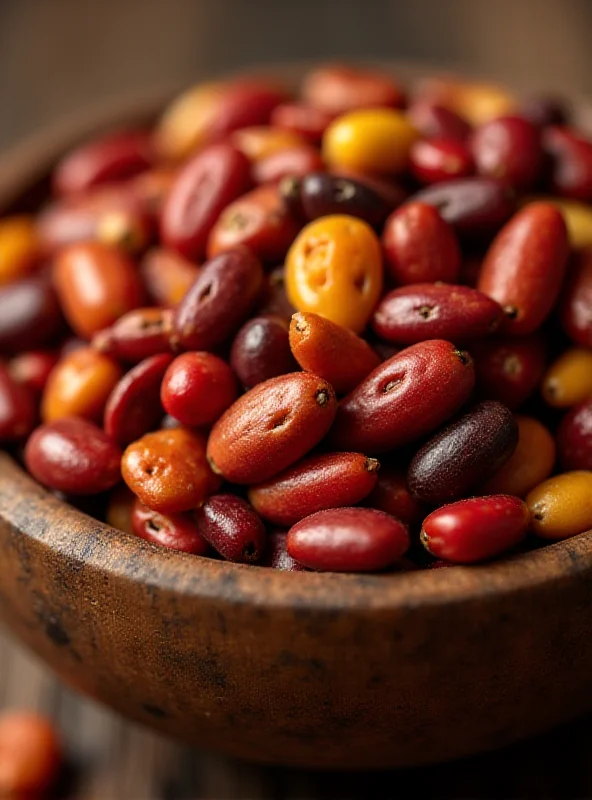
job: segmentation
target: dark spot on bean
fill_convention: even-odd
[[[157,718],[162,719],[167,718],[169,715],[161,708],[157,706],[149,704],[142,704],[142,709],[147,713]]]
[[[323,407],[328,403],[330,398],[328,392],[324,389],[322,389],[317,392],[315,396],[318,404]]]

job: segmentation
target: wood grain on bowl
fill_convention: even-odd
[[[0,618],[67,683],[135,719],[192,744],[259,761],[310,766],[352,768],[411,765],[452,758],[522,738],[591,708],[592,640],[592,533],[484,566],[361,576],[278,571],[223,562],[161,549],[93,520],[44,491],[6,455],[0,455]],[[39,198],[52,163],[67,148],[94,130],[153,116],[160,103],[157,98],[127,113],[123,106],[67,125],[0,162],[0,205],[8,211]],[[289,68],[282,74],[294,76],[302,71]]]

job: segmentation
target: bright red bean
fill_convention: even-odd
[[[193,515],[189,512],[172,514],[161,514],[149,508],[136,499],[133,506],[131,521],[134,534],[140,538],[155,544],[176,550],[197,555],[206,555],[209,550],[209,545],[202,537]]]
[[[462,500],[442,507],[431,513],[424,521],[421,533],[421,540],[427,550],[437,558],[453,563],[468,564],[483,561],[499,555],[520,543],[526,535],[530,519],[530,513],[525,503],[518,498],[507,495],[492,495]]]
[[[200,535],[219,553],[228,560],[241,563],[254,563],[260,559],[265,549],[266,532],[261,519],[248,503],[236,495],[222,494],[210,497],[194,514]]]
[[[29,437],[25,450],[25,462],[28,469],[35,479],[49,488],[73,495],[87,495],[102,492],[115,486],[121,479],[120,467],[121,451],[108,435],[92,423],[82,419],[71,417],[40,425]]]
[[[231,367],[244,387],[251,388],[260,383],[276,376],[297,371],[298,365],[290,348],[288,323],[283,318],[272,316],[258,316],[247,321],[238,332],[233,342],[230,357]]]
[[[343,572],[363,572],[379,570],[393,565],[409,548],[409,536],[406,526],[398,520],[383,512],[374,509],[353,507],[323,510],[303,519],[288,531],[288,553],[299,563],[313,570]]]
[[[189,352],[181,355],[169,364],[163,379],[160,394],[163,406],[167,413],[185,425],[198,427],[211,424],[217,420],[235,400],[237,395],[236,379],[227,363],[218,357],[208,352]]]
[[[460,141],[453,139],[430,139],[417,141],[412,147],[410,153],[410,169],[414,177],[423,184],[431,184],[471,175],[474,171],[473,157],[467,145]]]
[[[496,179],[518,190],[525,190],[532,187],[540,176],[543,166],[543,155],[539,129],[532,122],[517,116],[507,116],[495,118],[476,129],[471,138],[471,150],[479,174]]]

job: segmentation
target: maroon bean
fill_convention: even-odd
[[[139,363],[123,376],[113,389],[106,404],[104,418],[104,428],[107,434],[121,446],[125,446],[157,427],[164,414],[160,399],[160,390],[162,379],[173,358],[171,354],[159,354],[147,358]]]
[[[41,394],[51,372],[58,362],[60,356],[56,351],[42,350],[24,351],[13,358],[8,365],[9,372],[13,379],[19,383],[24,385],[37,396]]]
[[[476,486],[492,475],[510,458],[518,443],[518,425],[508,408],[496,401],[487,401],[478,405],[428,440],[412,459],[407,474],[409,488],[414,497],[420,501],[434,505],[451,501],[467,495]]]
[[[248,190],[250,183],[250,163],[245,155],[229,144],[222,143],[213,145],[200,152],[181,169],[166,198],[161,217],[161,234],[164,244],[188,258],[200,259],[204,257],[209,234],[223,209],[239,196]]]
[[[429,140],[420,140],[412,146],[409,157],[411,171],[414,177],[423,184],[431,184],[471,175],[474,171],[474,165],[471,153],[467,145],[460,141],[452,139],[431,139]]]
[[[457,179],[428,187],[415,194],[409,201],[419,201],[436,207],[443,219],[454,227],[459,234],[468,236],[479,235],[488,235],[496,232],[512,213],[515,206],[513,195],[502,183],[491,178],[477,177]]]
[[[289,302],[285,286],[285,271],[283,265],[276,268],[264,276],[264,281],[257,305],[257,312],[259,316],[269,315],[279,317],[289,322],[296,310]]]
[[[259,563],[263,566],[285,571],[305,571],[305,568],[291,557],[287,550],[287,531],[274,530],[268,533],[265,551],[262,559]]]
[[[58,420],[39,426],[30,436],[25,449],[25,462],[28,469],[35,479],[47,487],[72,495],[96,494],[111,488],[121,480],[120,464],[121,460],[121,450],[102,430],[92,423],[82,419],[73,417]]]
[[[44,276],[35,276],[5,286],[0,289],[0,353],[10,354],[48,346],[64,331],[64,324],[56,294],[49,281]]]
[[[592,348],[592,315],[590,311],[592,304],[592,254],[590,250],[583,249],[572,256],[572,262],[568,268],[567,277],[560,301],[559,309],[561,321],[564,329],[573,342],[584,347]]]
[[[320,217],[335,214],[345,214],[365,220],[369,224],[375,227],[382,225],[392,208],[380,195],[364,184],[351,178],[343,178],[328,174],[318,172],[304,176],[300,182],[299,200],[303,215],[306,220],[311,221]]]
[[[381,197],[386,204],[392,209],[400,205],[405,199],[408,193],[402,185],[397,183],[393,180],[385,177],[372,174],[372,175],[354,169],[342,167],[332,169],[331,174],[337,177],[354,180],[363,185]]]
[[[272,126],[297,133],[314,144],[320,144],[325,130],[335,117],[334,113],[301,103],[281,103],[272,112],[270,122]]]
[[[150,133],[142,131],[125,131],[109,135],[84,144],[71,151],[58,163],[53,175],[53,187],[56,194],[64,196],[81,193],[101,184],[124,180],[138,174],[151,166],[153,158]]]
[[[37,417],[37,412],[34,393],[25,385],[14,379],[7,368],[0,363],[0,442],[7,443],[21,440],[26,438],[34,427]]]
[[[560,463],[564,471],[577,470],[592,470],[592,400],[586,400],[573,408],[564,416],[557,430],[557,448]]]
[[[136,499],[133,506],[131,521],[134,535],[149,542],[172,549],[196,555],[206,555],[209,549],[209,544],[201,537],[196,521],[190,512],[165,514],[161,514],[149,508]]]
[[[228,560],[241,563],[253,563],[259,560],[264,551],[266,534],[264,526],[260,518],[246,501],[236,495],[220,494],[209,497],[195,513],[198,529],[202,537],[218,552]]]
[[[289,341],[289,325],[283,318],[271,316],[259,316],[247,321],[238,332],[233,343],[230,356],[230,364],[242,385],[247,388],[251,388],[257,384],[274,377],[299,370],[291,351]]]
[[[543,134],[543,148],[550,161],[550,182],[552,190],[561,196],[581,200],[585,202],[592,200],[592,142],[570,129],[556,126],[546,128]]]
[[[462,142],[467,140],[471,132],[470,124],[450,109],[426,100],[422,100],[414,103],[408,110],[408,117],[425,139],[449,139]]]
[[[304,175],[322,170],[324,165],[318,150],[311,146],[303,145],[299,147],[288,148],[274,153],[264,158],[258,160],[253,164],[252,171],[253,179],[256,184],[274,183],[289,175],[298,176]]]
[[[213,424],[232,404],[237,397],[237,386],[235,377],[227,363],[217,356],[207,352],[189,352],[180,355],[170,364],[162,381],[161,392],[161,400],[165,410],[183,424],[191,426],[200,426]]]
[[[110,327],[99,332],[93,337],[92,346],[98,351],[124,362],[137,363],[148,357],[171,351],[170,337],[172,330],[172,310],[156,308],[143,308],[133,310],[123,315]]]
[[[532,187],[539,177],[543,166],[543,154],[539,130],[532,122],[517,116],[506,116],[492,120],[479,127],[474,133],[471,139],[471,149],[478,173],[484,176],[497,179],[518,190],[525,190]]]
[[[545,342],[538,333],[525,336],[496,338],[489,340],[475,341],[470,348],[475,361],[476,384],[479,394],[485,398],[500,401],[511,409],[516,409],[525,402],[539,384],[545,370]]]
[[[372,325],[378,335],[388,341],[408,345],[429,339],[445,339],[458,343],[463,343],[487,336],[498,327],[503,317],[503,311],[500,305],[486,295],[469,287],[435,283],[424,283],[399,288],[388,293],[381,301],[373,316]]]
[[[207,350],[227,340],[237,329],[249,314],[257,300],[263,280],[263,270],[257,258],[246,248],[240,247],[234,250],[219,254],[206,263],[193,284],[176,309],[173,320],[173,336],[183,348],[195,350]]]
[[[524,98],[520,106],[520,116],[528,120],[538,127],[543,128],[554,125],[563,125],[568,121],[569,115],[569,111],[563,99],[555,96],[543,94],[537,94]]]
[[[390,515],[375,509],[352,507],[320,511],[302,520],[292,527],[288,533],[288,552],[298,563],[315,570],[341,572],[363,572],[383,569],[397,562],[409,548],[409,535],[405,525]]]

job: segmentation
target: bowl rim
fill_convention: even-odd
[[[230,602],[318,610],[329,613],[340,610],[410,611],[418,607],[451,605],[468,601],[489,602],[502,595],[517,595],[544,585],[558,587],[568,578],[592,574],[592,531],[527,552],[482,564],[383,574],[320,573],[311,571],[289,572],[253,565],[244,565],[168,550],[100,522],[51,494],[32,479],[6,452],[0,452],[0,522],[56,554],[116,578],[135,582],[195,598],[224,598]],[[133,120],[151,117],[182,87],[169,84],[139,95],[126,95],[62,117],[57,123],[39,130],[0,155],[0,212],[8,208],[26,188],[45,175],[58,156],[86,137]],[[463,69],[433,67],[424,63],[347,59],[351,63],[386,69],[407,82],[428,76],[463,76]],[[292,83],[320,60],[250,67],[229,75],[271,75]],[[584,119],[592,119],[592,106],[573,92],[566,93]],[[472,79],[492,81],[487,76],[473,75]]]

